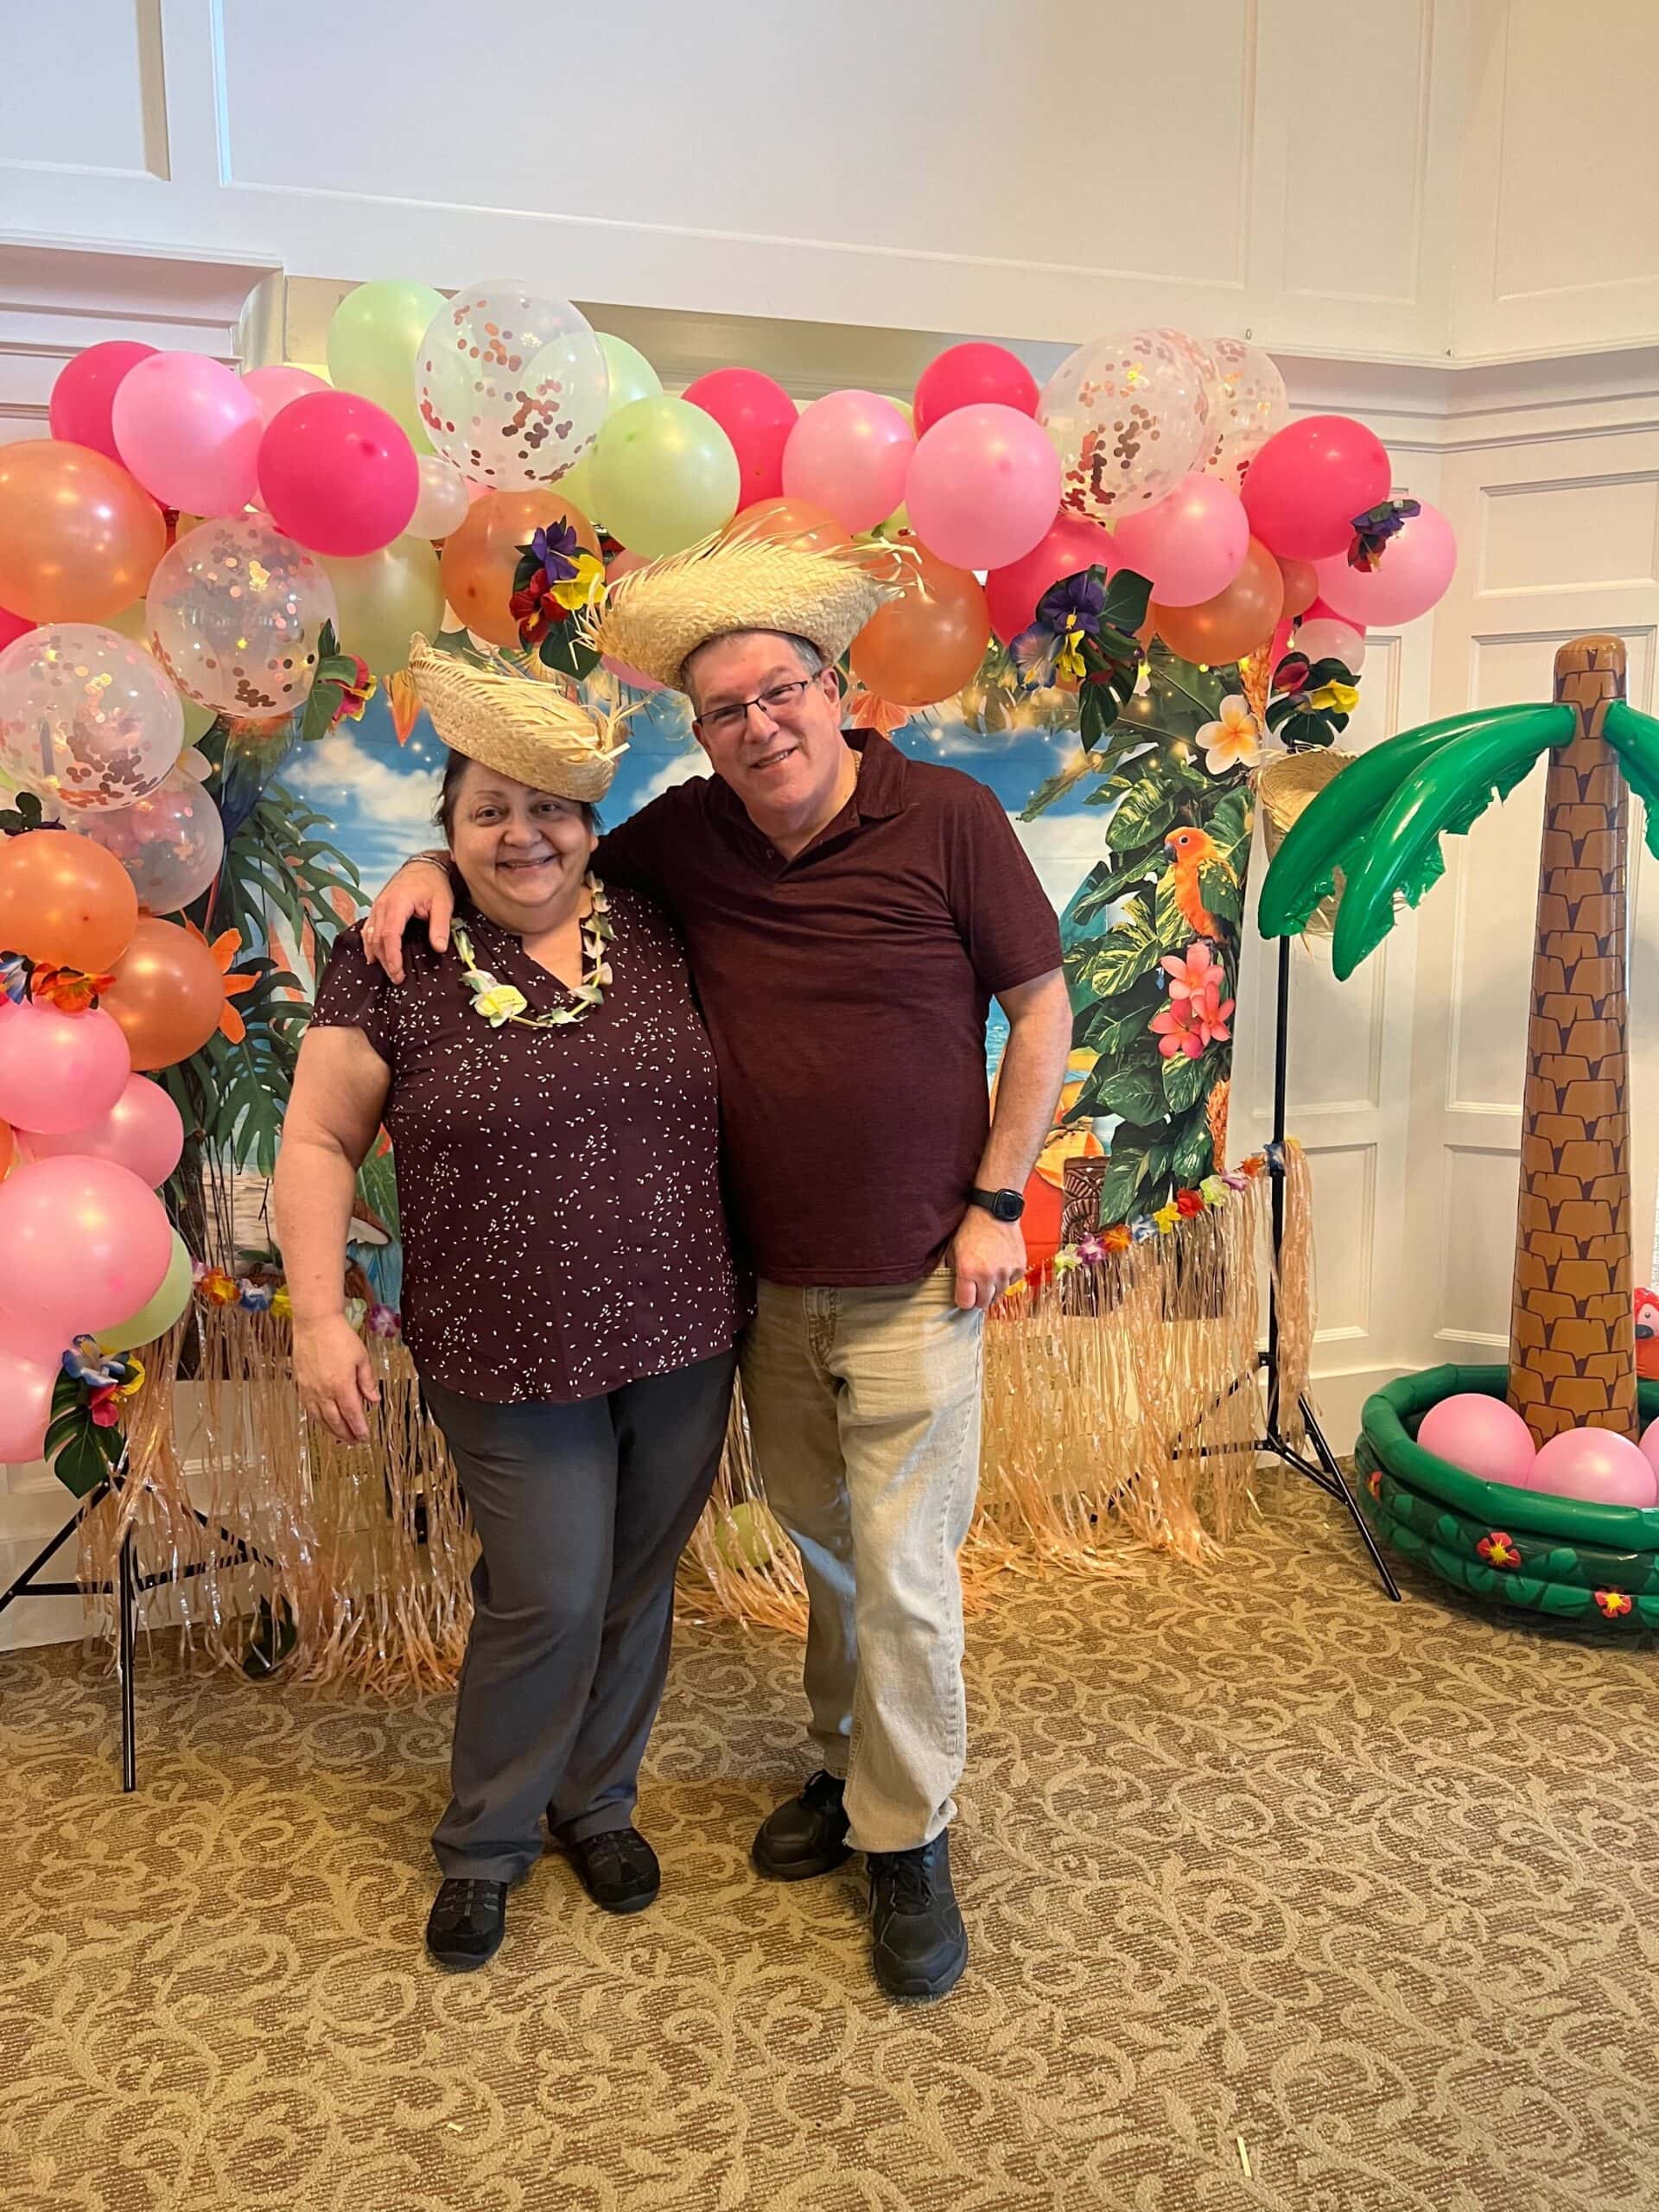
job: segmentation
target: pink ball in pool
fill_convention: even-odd
[[[1659,1481],[1659,1418],[1647,1426],[1642,1436],[1639,1447],[1655,1471],[1656,1481]]]
[[[1416,1441],[1425,1449],[1479,1478],[1520,1486],[1528,1485],[1537,1450],[1525,1421],[1502,1399],[1480,1392],[1457,1394],[1438,1402],[1422,1418]]]
[[[1659,1500],[1659,1478],[1637,1445],[1610,1431],[1592,1427],[1567,1431],[1550,1440],[1538,1452],[1529,1487],[1539,1492],[1627,1507],[1653,1507]]]

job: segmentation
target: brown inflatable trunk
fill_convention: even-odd
[[[1600,728],[1610,701],[1625,696],[1625,652],[1622,640],[1606,637],[1577,639],[1555,656],[1554,697],[1573,708],[1579,724],[1572,741],[1549,756],[1533,969],[1511,1331],[1510,1398],[1540,1443],[1577,1425],[1605,1427],[1633,1440],[1638,1434],[1633,1315],[1626,979],[1627,788]]]

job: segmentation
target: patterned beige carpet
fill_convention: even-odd
[[[1659,1716],[1651,1643],[1496,1624],[1425,1583],[1389,1607],[1328,1505],[1280,1477],[1262,1489],[1270,1513],[1213,1576],[1150,1560],[1132,1580],[1020,1584],[970,1634],[975,1737],[957,1866],[976,1957],[957,1995],[938,2008],[893,2008],[869,1983],[856,1875],[789,1889],[753,1880],[745,1852],[754,1822],[797,1773],[797,1648],[722,1620],[684,1624],[642,1815],[667,1870],[662,1903],[631,1922],[600,1916],[552,1856],[514,1897],[506,1948],[484,1974],[445,1979],[427,1968],[419,1938],[433,1877],[424,1837],[442,1797],[448,1701],[389,1710],[360,1698],[183,1673],[161,1644],[141,1662],[141,1790],[124,1800],[113,1774],[113,1683],[73,1648],[0,1658],[5,1976],[0,1989],[0,2202],[9,2212],[1002,2212],[1033,2207],[1326,2212],[1650,2212],[1659,2202]]]

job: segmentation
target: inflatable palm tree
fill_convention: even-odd
[[[1634,1439],[1638,1428],[1633,1317],[1625,932],[1628,790],[1634,789],[1647,805],[1647,844],[1659,858],[1659,724],[1625,701],[1625,651],[1621,639],[1592,636],[1562,647],[1555,658],[1554,703],[1472,711],[1402,734],[1356,760],[1310,804],[1287,836],[1262,885],[1259,925],[1269,938],[1300,933],[1323,898],[1340,891],[1332,953],[1336,975],[1345,979],[1391,928],[1399,896],[1414,906],[1443,872],[1440,837],[1466,831],[1493,798],[1503,797],[1549,753],[1534,952],[1508,1395],[1539,1442],[1581,1424],[1606,1427]]]

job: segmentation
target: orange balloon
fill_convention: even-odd
[[[0,447],[0,604],[36,622],[101,622],[142,595],[167,547],[166,529],[161,509],[123,467],[102,454],[66,441],[22,440]]]
[[[138,904],[133,882],[118,860],[88,836],[55,829],[30,831],[0,842],[0,947],[24,954],[29,959],[96,974],[111,969],[131,940],[138,920]]]
[[[1224,590],[1210,600],[1187,607],[1155,607],[1154,616],[1158,632],[1173,652],[1185,659],[1208,665],[1224,665],[1268,645],[1284,607],[1285,582],[1274,556],[1258,541],[1252,539],[1238,576]]]
[[[177,1064],[201,1048],[218,1028],[225,1004],[224,982],[206,944],[180,925],[146,916],[139,921],[128,950],[114,970],[115,982],[99,1002],[125,1033],[135,1072],[150,1072]]]
[[[757,537],[771,542],[797,544],[805,550],[819,551],[851,545],[851,538],[835,517],[819,506],[803,499],[776,497],[761,500],[740,512],[727,526],[723,536],[741,535]]]
[[[530,543],[536,530],[564,521],[574,529],[579,546],[597,556],[600,550],[598,537],[587,517],[550,486],[521,492],[494,491],[480,497],[445,542],[441,555],[441,577],[446,598],[467,628],[498,645],[513,647],[518,645],[518,620],[509,611],[520,547]]]
[[[1284,584],[1283,619],[1288,621],[1306,612],[1319,594],[1318,574],[1313,563],[1292,558],[1280,558],[1278,562]]]
[[[850,655],[851,671],[871,693],[899,705],[918,707],[934,703],[959,691],[977,674],[990,639],[990,613],[985,591],[971,571],[950,566],[919,545],[920,580],[912,580],[902,596],[880,609],[853,640]]]

